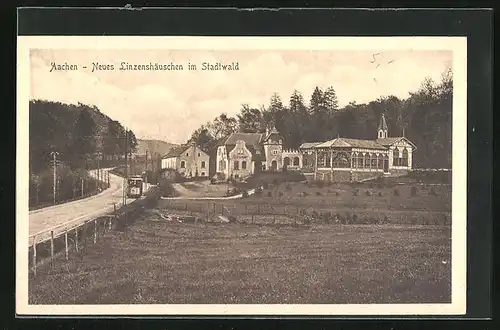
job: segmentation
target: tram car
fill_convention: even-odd
[[[143,192],[143,181],[142,177],[138,176],[135,176],[128,179],[127,190],[127,196],[130,198],[139,198],[142,196]]]

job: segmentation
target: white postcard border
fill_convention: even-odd
[[[467,101],[466,96],[467,68],[466,37],[162,37],[128,36],[18,36],[17,59],[17,74],[16,193],[16,315],[23,315],[380,315],[461,315],[466,313],[466,298],[467,242],[466,238],[467,210]],[[264,49],[283,50],[374,50],[378,51],[403,49],[408,50],[453,50],[453,64],[454,91],[453,95],[452,162],[452,304],[383,304],[275,305],[134,305],[28,305],[28,218],[29,154],[29,110],[30,70],[29,49],[44,49],[170,49],[251,50]]]

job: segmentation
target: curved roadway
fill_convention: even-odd
[[[121,206],[122,202],[123,187],[124,179],[116,175],[109,173],[110,187],[98,194],[87,198],[44,208],[29,212],[29,244],[33,244],[33,235],[36,235],[36,241],[39,242],[50,238],[50,231],[54,229],[54,236],[73,227],[79,223],[86,221],[107,213],[113,210],[113,204],[116,203],[117,207]],[[127,204],[135,200],[127,198]],[[111,169],[103,169],[104,173]]]

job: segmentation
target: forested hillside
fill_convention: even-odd
[[[45,101],[33,100],[30,104],[30,127],[29,131],[30,147],[30,169],[33,174],[50,166],[51,157],[50,153],[54,151],[58,152],[58,159],[72,168],[84,168],[86,163],[92,167],[98,157],[105,160],[116,159],[125,153],[125,128],[118,122],[113,120],[101,112],[97,107],[85,105],[80,103],[76,105]],[[133,132],[129,130],[128,139],[128,150],[134,152],[137,147],[137,141]]]
[[[194,132],[191,138],[214,155],[215,146],[234,131],[249,132],[264,132],[266,128],[274,125],[284,138],[284,148],[296,148],[303,142],[323,141],[337,137],[365,139],[376,139],[378,125],[381,113],[384,112],[389,126],[389,136],[405,136],[418,146],[414,156],[415,168],[451,168],[452,109],[453,83],[451,69],[443,73],[441,82],[435,82],[430,79],[425,79],[418,90],[411,92],[409,98],[403,99],[393,96],[386,96],[365,104],[350,103],[343,107],[339,107],[336,92],[332,86],[323,90],[317,87],[313,90],[310,98],[307,102],[301,93],[295,89],[286,105],[277,93],[272,96],[268,105],[256,109],[244,104],[236,118],[223,114],[202,126]]]
[[[168,153],[171,149],[178,145],[167,142],[159,140],[142,139],[138,139],[137,142],[138,143],[136,153],[138,155],[145,155],[147,150],[148,155],[157,154],[163,156]]]
[[[137,142],[133,132],[129,130],[126,138],[125,128],[118,122],[113,120],[101,112],[97,107],[85,105],[80,103],[76,105],[38,100],[31,100],[29,106],[29,146],[30,188],[30,205],[34,206],[53,201],[53,159],[52,152],[57,152],[57,201],[75,198],[97,188],[97,184],[87,177],[86,170],[101,167],[115,166],[119,163],[126,150],[133,154],[137,147]],[[84,182],[82,191],[81,181]]]

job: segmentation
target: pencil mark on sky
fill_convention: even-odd
[[[376,53],[372,54],[373,61],[369,61],[372,63],[375,63],[376,61],[376,56],[382,54],[380,53]]]

